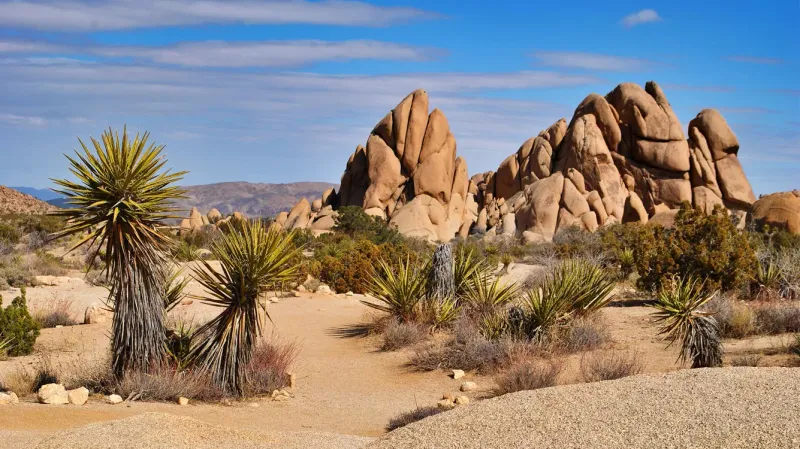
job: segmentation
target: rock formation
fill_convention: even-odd
[[[182,219],[179,225],[179,232],[185,233],[199,230],[208,225],[214,226],[225,231],[228,227],[244,220],[245,216],[239,212],[235,212],[229,216],[223,217],[221,213],[216,208],[212,208],[206,215],[201,214],[197,208],[193,207],[190,212],[189,217]]]
[[[500,235],[521,235],[528,242],[549,240],[561,228],[577,226],[590,231],[614,223],[651,221],[669,225],[683,201],[710,212],[717,204],[742,217],[756,200],[737,157],[739,146],[737,138],[718,111],[705,108],[689,124],[686,135],[661,88],[652,80],[643,87],[630,83],[622,83],[605,96],[590,94],[579,104],[569,122],[561,119],[525,142],[499,165],[497,171],[468,176],[466,161],[456,155],[456,140],[443,113],[437,109],[429,112],[428,94],[420,89],[408,95],[374,127],[364,146],[359,145],[347,162],[338,193],[329,188],[320,198],[300,200],[289,213],[280,213],[275,222],[285,229],[311,228],[315,233],[327,232],[335,223],[336,210],[341,206],[360,206],[370,215],[382,218],[403,234],[437,242],[471,234]],[[784,206],[762,206],[764,220],[796,223],[782,211]],[[787,197],[776,204],[794,200]]]
[[[469,188],[474,194],[480,210],[478,222],[473,231],[491,233],[492,227],[505,222],[503,215],[515,214],[516,228],[529,241],[549,240],[558,229],[576,225],[591,231],[609,223],[653,220],[669,224],[681,202],[688,202],[709,212],[718,204],[738,214],[745,213],[756,200],[738,159],[738,140],[721,115],[714,109],[704,109],[689,123],[688,140],[662,89],[654,82],[648,82],[644,89],[632,83],[621,84],[604,97],[592,93],[577,107],[569,125],[562,119],[525,142],[518,151],[502,162],[495,173],[489,172],[473,176]]]
[[[767,225],[772,228],[785,230],[795,234],[800,234],[800,190],[797,189],[790,192],[779,192],[763,196],[755,202],[752,209],[751,218],[759,228]]]
[[[335,210],[342,206],[362,206],[367,214],[383,218],[405,235],[419,237],[430,240],[449,241],[463,228],[465,220],[476,221],[477,206],[468,202],[468,173],[465,160],[456,156],[456,142],[444,113],[437,109],[429,112],[428,94],[422,90],[417,90],[406,97],[376,125],[364,146],[358,146],[347,162],[338,194],[331,189],[310,204],[306,199],[301,200],[284,219],[280,216],[277,221],[284,229],[310,228],[316,233],[328,231],[334,224]]]

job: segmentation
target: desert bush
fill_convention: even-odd
[[[587,231],[580,227],[576,226],[571,226],[558,230],[553,237],[553,243],[560,258],[565,259],[574,259],[579,258],[591,260],[596,263],[601,264],[607,259],[606,249],[603,243],[601,234]]]
[[[250,360],[245,369],[244,395],[249,397],[269,394],[274,391],[288,386],[287,375],[298,356],[300,348],[294,341],[281,341],[273,338],[272,341],[261,341],[256,347]]]
[[[763,303],[753,307],[753,312],[755,316],[755,325],[759,333],[766,334],[776,334],[783,333],[800,332],[800,303],[793,301],[783,301],[774,303]]]
[[[5,221],[0,221],[0,240],[8,243],[12,245],[18,243],[22,235],[21,230],[16,226],[11,223],[4,220]]]
[[[116,393],[123,397],[133,400],[172,401],[179,397],[208,401],[218,400],[226,396],[224,392],[217,387],[208,373],[197,370],[179,370],[168,364],[162,364],[150,368],[148,374],[141,371],[127,371],[121,379],[106,387],[108,393]]]
[[[762,359],[762,356],[758,354],[744,354],[738,356],[732,357],[730,361],[730,365],[736,367],[757,367]]]
[[[200,248],[193,245],[185,241],[179,241],[177,245],[173,248],[173,258],[178,261],[183,262],[190,262],[199,259],[199,252]]]
[[[584,382],[596,382],[617,379],[634,375],[639,374],[643,371],[644,365],[639,353],[632,351],[615,351],[603,351],[591,353],[586,353],[581,357],[580,366],[581,376]]]
[[[662,324],[659,332],[670,340],[670,344],[681,339],[681,350],[678,359],[683,362],[692,361],[692,368],[715,367],[721,366],[723,353],[718,324],[712,313],[702,310],[717,293],[709,293],[705,288],[705,284],[693,278],[678,279],[674,278],[670,284],[662,287],[658,294],[653,307],[657,309],[655,316],[656,321]]]
[[[446,409],[430,406],[425,407],[418,407],[411,411],[402,413],[396,417],[392,418],[386,428],[387,431],[392,431],[431,416],[441,413]]]
[[[423,341],[428,337],[430,333],[427,327],[418,323],[401,323],[391,319],[383,330],[383,344],[381,349],[387,351],[392,351],[415,345]]]
[[[40,328],[53,328],[57,326],[72,326],[79,323],[72,314],[72,301],[66,298],[60,296],[54,295],[51,299],[32,309],[31,314],[33,318],[38,324]]]
[[[554,345],[554,349],[561,349],[567,352],[574,352],[594,350],[609,342],[610,336],[607,323],[600,317],[595,315],[591,315],[569,321],[565,326],[559,328],[553,341]]]
[[[751,278],[750,293],[757,299],[771,299],[780,298],[783,289],[784,277],[780,265],[775,261],[771,255],[758,258],[755,271],[755,275]]]
[[[756,333],[756,318],[751,307],[743,302],[735,299],[729,296],[719,296],[708,303],[708,309],[714,313],[714,317],[718,324],[719,328],[720,336],[726,338],[742,338]]]
[[[26,292],[23,287],[19,296],[14,299],[9,306],[4,308],[2,302],[2,296],[0,296],[0,340],[7,341],[5,351],[9,356],[17,356],[30,354],[33,350],[35,342],[39,335],[39,325],[31,316],[27,307],[26,300]]]
[[[505,283],[500,278],[486,279],[473,283],[464,290],[463,299],[470,312],[479,315],[491,314],[496,310],[501,309],[515,301],[519,294],[520,290],[516,284],[512,283]]]
[[[32,286],[35,282],[35,276],[31,269],[29,264],[25,262],[20,254],[9,254],[11,255],[0,256],[0,289],[6,289],[9,287],[17,287]]]
[[[664,284],[669,282],[672,276],[686,277],[693,276],[705,278],[707,288],[729,290],[742,286],[751,279],[756,262],[755,253],[749,243],[747,236],[736,228],[724,208],[716,207],[712,214],[707,215],[684,203],[675,218],[675,229],[666,229],[657,225],[646,225],[633,248],[639,278],[636,284],[642,289],[648,291],[656,291]]]
[[[799,333],[794,336],[794,339],[789,348],[791,352],[800,357],[800,333]]]
[[[800,299],[800,248],[793,248],[780,251],[776,257],[776,261],[783,278],[783,285],[782,292],[785,297],[795,299]]]
[[[389,227],[385,221],[377,217],[371,216],[365,213],[363,208],[356,206],[342,206],[337,211],[336,223],[333,230],[354,237],[359,236],[368,239],[374,243],[378,244],[387,243],[402,243],[404,240],[403,236],[398,233],[396,229]]]
[[[105,270],[95,269],[88,271],[84,277],[84,279],[89,285],[93,286],[97,286],[108,287],[110,284]]]
[[[541,359],[536,360],[528,360],[517,363],[494,378],[497,385],[495,392],[497,395],[501,395],[520,391],[537,389],[555,386],[559,375],[563,367],[560,363],[553,360]]]
[[[222,236],[222,231],[217,227],[213,225],[203,225],[200,229],[196,229],[189,232],[185,232],[178,236],[179,241],[199,249],[210,249],[214,242]]]

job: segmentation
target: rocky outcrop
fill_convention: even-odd
[[[339,194],[326,191],[319,200],[321,206],[331,206],[327,215],[314,211],[313,202],[306,219],[304,199],[294,208],[302,208],[304,218],[293,221],[292,212],[281,225],[285,229],[310,228],[321,233],[328,230],[335,224],[334,213],[340,206],[360,206],[369,214],[385,220],[405,235],[415,236],[434,241],[448,241],[463,229],[465,221],[473,222],[477,220],[478,208],[473,194],[469,192],[468,172],[466,162],[456,156],[456,140],[450,129],[446,116],[438,109],[429,112],[429,100],[426,91],[417,90],[407,96],[375,126],[364,147],[359,145],[349,159],[342,177]]]
[[[755,202],[752,208],[751,216],[751,220],[760,228],[766,225],[776,229],[782,229],[790,232],[794,234],[800,234],[800,190],[797,189],[790,192],[779,192],[763,196]]]
[[[654,221],[668,226],[682,202],[687,202],[709,213],[718,204],[740,215],[756,201],[737,157],[739,146],[737,138],[717,110],[704,109],[689,123],[688,140],[662,89],[652,80],[643,87],[630,83],[620,84],[604,97],[596,94],[588,95],[576,109],[569,123],[562,119],[524,142],[520,148],[501,163],[497,170],[473,176],[468,184],[478,203],[478,217],[472,232],[493,234],[492,227],[504,222],[504,214],[515,214],[516,228],[530,242],[549,240],[559,228],[575,226],[590,230],[613,223]]]

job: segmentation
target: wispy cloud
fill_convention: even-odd
[[[360,1],[342,0],[309,1],[303,0],[272,0],[266,1],[244,0],[113,0],[100,2],[89,0],[59,0],[29,1],[8,0],[0,2],[0,25],[12,27],[59,31],[97,31],[208,24],[307,24],[353,26],[385,26],[414,20],[436,18],[438,14],[416,8],[379,6]]]
[[[58,52],[64,49],[62,46],[43,42],[19,40],[0,39],[0,53],[8,54],[9,53],[43,53]]]
[[[0,113],[0,122],[1,122],[13,125],[34,126],[44,126],[47,122],[44,118],[36,116],[30,116],[13,114],[5,113]]]
[[[542,64],[548,66],[608,71],[637,71],[650,68],[657,63],[646,59],[624,57],[609,55],[579,52],[559,51],[538,51],[533,53],[533,57]]]
[[[727,60],[735,62],[766,65],[771,65],[780,64],[784,62],[782,59],[767,57],[745,56],[731,56],[726,58]]]
[[[645,9],[628,15],[623,18],[620,23],[626,27],[631,27],[647,23],[657,22],[662,20],[656,11],[652,9]]]
[[[296,41],[230,42],[216,41],[183,43],[164,47],[102,47],[90,49],[91,53],[114,57],[133,57],[149,60],[156,63],[196,67],[297,67],[320,61],[376,60],[421,61],[433,59],[445,53],[440,50],[378,41],[362,40],[335,42],[312,40]]]

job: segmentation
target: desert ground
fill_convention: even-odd
[[[222,404],[192,403],[186,407],[171,403],[128,401],[118,405],[105,404],[102,397],[92,397],[85,406],[57,406],[37,404],[34,397],[23,398],[20,404],[4,408],[0,414],[0,447],[263,447],[362,447],[383,436],[390,418],[422,406],[435,406],[444,393],[458,391],[462,380],[477,382],[478,390],[468,393],[471,403],[461,409],[498,407],[496,398],[484,405],[494,386],[493,379],[468,372],[464,379],[454,381],[445,370],[422,372],[408,366],[408,351],[383,352],[373,337],[352,336],[349,332],[365,321],[370,310],[360,302],[364,295],[303,293],[285,296],[267,306],[273,322],[268,328],[272,338],[295,341],[300,346],[300,357],[293,370],[298,378],[289,400],[279,401],[265,398]],[[743,388],[769,388],[769,379],[780,379],[781,393],[771,398],[770,410],[762,410],[754,401],[758,398],[737,389],[698,392],[705,387],[690,381],[665,384],[685,391],[684,404],[671,413],[676,424],[687,425],[686,419],[678,416],[683,408],[699,416],[701,402],[732,394],[742,400],[742,412],[775,413],[775,424],[800,426],[800,405],[795,399],[800,391],[800,373],[797,369],[747,368],[722,368],[716,383],[732,378]],[[612,336],[608,350],[635,350],[643,356],[645,373],[667,373],[679,370],[676,347],[667,348],[651,319],[651,308],[620,301],[616,306],[601,310]],[[34,365],[46,359],[51,364],[66,366],[101,360],[108,351],[110,324],[89,324],[42,330],[33,355],[0,361],[0,378],[26,365]],[[658,413],[657,407],[644,398],[641,411],[629,390],[632,380],[606,381],[597,397],[578,385],[553,387],[533,394],[547,396],[556,405],[573,397],[592,396],[591,416],[582,428],[579,419],[573,431],[588,431],[613,420],[616,432],[636,432],[640,424],[635,421],[619,423],[627,418],[605,416],[603,410],[625,397],[628,418],[639,413]],[[31,309],[60,297],[70,299],[73,314],[80,317],[88,306],[104,301],[106,289],[87,285],[78,271],[50,282],[58,285],[28,288],[28,302]],[[399,436],[379,441],[377,447],[484,447],[475,439],[470,444],[452,443],[469,437],[457,435],[473,427],[463,419],[465,411],[449,412],[423,421],[446,419],[453,423],[432,432],[447,440],[439,440],[422,431],[426,443],[418,445]],[[725,341],[726,358],[783,345],[784,335]],[[772,447],[797,447],[797,430],[777,434],[766,431],[751,434],[753,443],[772,441]],[[196,299],[172,312],[200,322],[214,313],[214,309]],[[559,377],[559,385],[579,383],[577,371],[580,355],[566,356],[566,368]],[[556,426],[559,413],[570,416],[580,411],[582,400],[572,399],[575,408],[564,406],[549,417],[530,417],[532,423],[542,419],[549,426]],[[660,377],[635,376],[637,389],[667,388]],[[517,263],[506,276],[520,280],[537,267]],[[766,357],[760,365],[781,364],[783,356]],[[519,411],[527,416],[538,408],[536,399]],[[203,293],[194,281],[188,287],[191,293]],[[2,292],[4,297],[14,297],[16,290]],[[691,378],[696,371],[691,371],[680,378]]]

